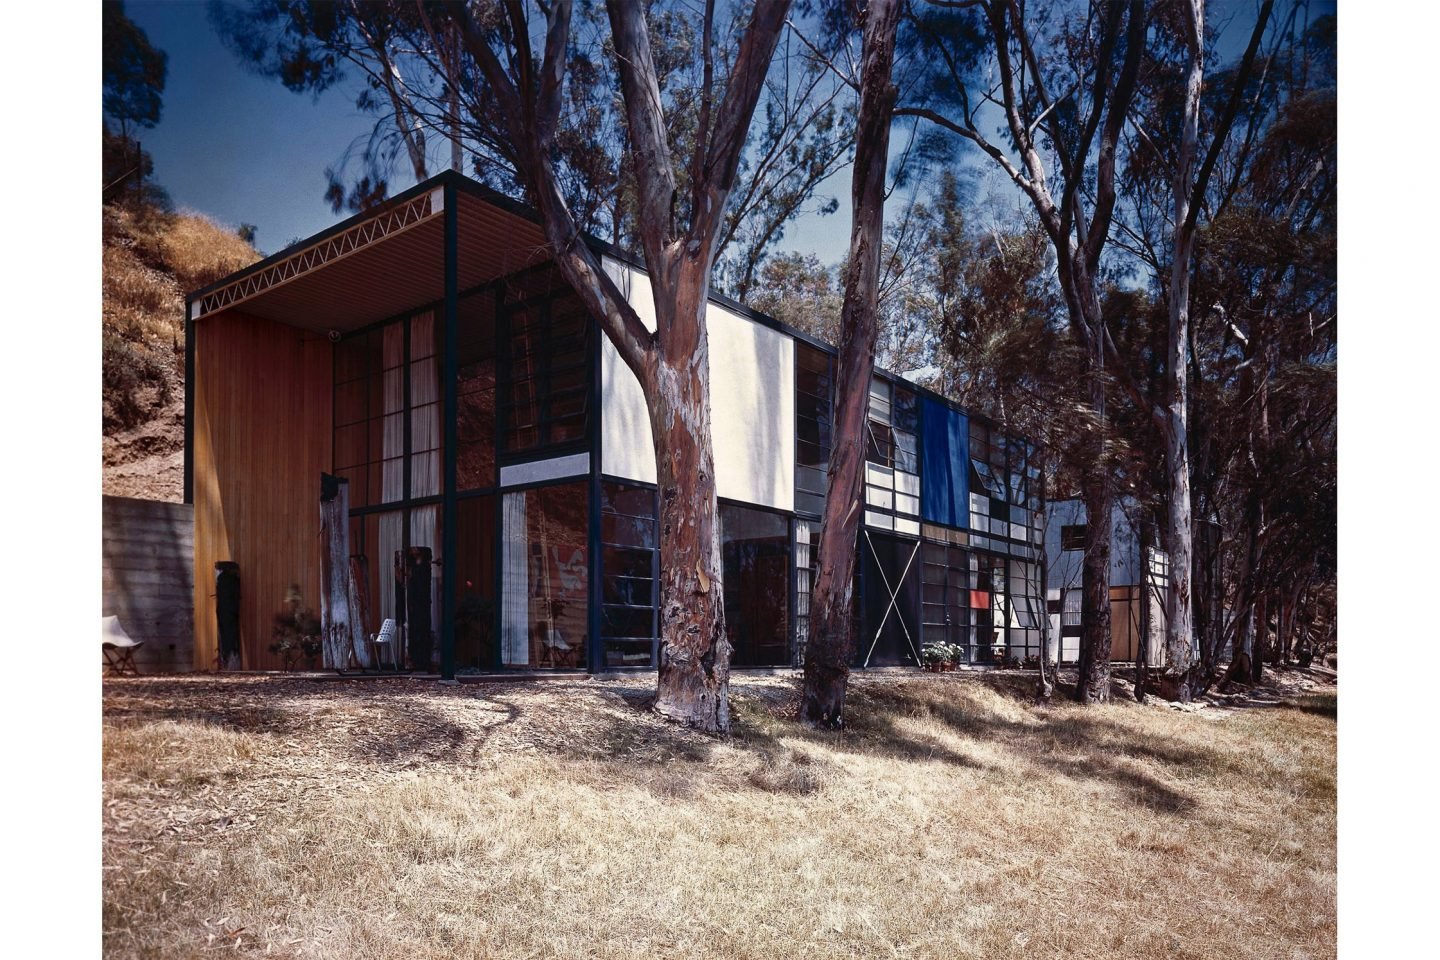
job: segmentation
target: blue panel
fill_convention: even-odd
[[[922,475],[921,482],[922,516],[926,521],[968,529],[969,500],[968,417],[928,397],[922,397]]]

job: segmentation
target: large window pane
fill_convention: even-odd
[[[529,669],[584,668],[588,633],[588,572],[587,499],[585,483],[572,483],[503,495],[502,506],[502,548],[501,649],[503,666]]]
[[[450,568],[455,579],[455,659],[457,672],[466,673],[492,669],[496,663],[495,618],[496,498],[492,495],[460,499],[457,503],[456,536],[456,556]]]
[[[645,488],[606,482],[601,485],[602,507],[601,522],[603,590],[601,613],[601,656],[606,667],[650,667],[655,665],[658,586],[655,580],[657,539],[655,513],[655,491]]]
[[[789,665],[789,522],[783,515],[725,504],[720,507],[724,572],[724,597],[727,633],[733,649],[732,663],[738,666]]]
[[[501,592],[501,665],[530,669],[577,669],[586,665],[586,641],[589,637],[589,552],[586,524],[588,499],[585,484],[566,484],[503,495],[503,546]]]

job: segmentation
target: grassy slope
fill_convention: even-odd
[[[740,734],[727,742],[684,735],[637,709],[644,680],[499,683],[446,689],[405,681],[352,684],[249,678],[140,679],[107,685],[104,753],[106,808],[104,921],[107,956],[187,957],[207,945],[281,957],[591,956],[596,957],[1329,957],[1335,954],[1335,695],[1261,709],[1178,712],[1161,706],[1035,707],[1004,688],[1004,678],[860,678],[853,689],[855,728],[842,736],[810,734],[788,721],[795,695],[789,680],[744,678],[736,686]]]
[[[259,254],[236,234],[203,217],[191,214],[165,214],[153,208],[113,205],[103,210],[102,291],[102,347],[106,364],[102,419],[105,493],[179,501],[182,483],[184,342],[183,295],[256,260]]]

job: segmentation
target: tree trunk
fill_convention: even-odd
[[[404,591],[405,602],[403,608],[406,626],[405,633],[411,669],[422,672],[430,672],[433,667],[434,640],[432,624],[431,571],[432,549],[424,546],[412,546],[403,551]]]
[[[1252,641],[1251,658],[1252,672],[1251,679],[1253,683],[1260,683],[1263,678],[1263,665],[1268,656],[1269,646],[1269,636],[1267,594],[1262,590],[1256,596],[1251,614],[1254,637]]]
[[[349,609],[352,632],[352,644],[357,664],[364,670],[379,665],[373,663],[367,630],[367,626],[370,621],[370,607],[367,557],[363,555],[352,555],[349,559]]]
[[[855,644],[852,613],[854,574],[862,507],[865,429],[876,342],[885,187],[891,120],[897,92],[891,78],[896,32],[900,8],[899,0],[870,0],[866,7],[862,46],[860,105],[856,134],[857,150],[852,179],[852,229],[842,317],[841,350],[838,364],[835,438],[830,457],[827,497],[818,546],[818,573],[811,597],[811,635],[806,645],[800,720],[813,726],[835,729],[844,725],[844,701]]]
[[[656,711],[669,719],[710,732],[729,732],[728,684],[731,649],[725,628],[718,506],[711,439],[708,337],[700,316],[705,307],[706,289],[692,270],[677,295],[677,314],[687,321],[667,325],[675,336],[657,359],[649,405],[660,496],[660,656]],[[683,327],[689,327],[689,337],[677,336]]]
[[[349,521],[348,481],[322,472],[320,504],[321,534],[321,631],[324,668],[343,672],[349,666],[352,637],[350,619],[349,553],[348,543]]]
[[[1059,671],[1052,668],[1050,657],[1051,641],[1055,640],[1056,656],[1054,663],[1058,665],[1061,641],[1060,637],[1053,634],[1051,616],[1049,605],[1049,566],[1046,551],[1042,549],[1039,556],[1040,578],[1040,586],[1042,597],[1042,615],[1041,650],[1039,660],[1039,675],[1037,685],[1037,699],[1047,703],[1053,695],[1055,679]],[[1064,592],[1062,588],[1059,602],[1060,618],[1063,622]],[[1041,466],[1042,485],[1046,476],[1045,468]],[[1045,495],[1043,485],[1041,496],[1043,504]],[[1042,518],[1042,529],[1046,523]]]
[[[1139,532],[1139,547],[1141,562],[1141,570],[1139,624],[1139,634],[1137,647],[1134,694],[1135,700],[1140,703],[1146,702],[1149,677],[1149,661],[1151,653],[1150,634],[1152,628],[1150,568],[1149,554],[1153,543],[1153,525],[1148,508],[1142,507],[1143,512]]]
[[[1082,569],[1082,625],[1079,672],[1075,698],[1082,703],[1106,702],[1110,699],[1111,625],[1110,585],[1112,492],[1108,470],[1102,463],[1095,463],[1087,473],[1083,486],[1087,517],[1084,559]]]
[[[1175,684],[1180,701],[1191,700],[1191,678],[1195,661],[1193,638],[1192,563],[1193,550],[1188,445],[1188,369],[1190,268],[1195,224],[1190,215],[1192,180],[1197,147],[1200,104],[1204,75],[1203,42],[1204,0],[1191,0],[1184,5],[1185,33],[1189,54],[1181,138],[1174,180],[1173,251],[1170,274],[1166,398],[1164,429],[1167,506],[1164,545],[1169,556],[1170,584],[1166,597],[1166,678]]]

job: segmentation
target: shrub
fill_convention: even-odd
[[[164,364],[150,352],[106,331],[102,337],[102,375],[103,427],[108,432],[133,426],[148,418],[153,407],[164,406],[170,400],[170,390]],[[146,390],[155,391],[154,401],[147,403]]]

